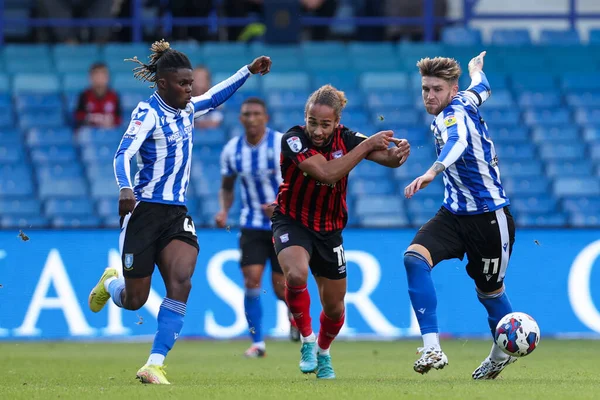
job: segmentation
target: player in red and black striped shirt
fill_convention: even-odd
[[[283,183],[280,187],[272,222],[275,247],[286,281],[286,301],[302,335],[302,343],[300,368],[303,373],[317,372],[317,378],[328,379],[335,378],[329,354],[329,346],[343,325],[345,316],[344,299],[346,291],[346,264],[343,246],[342,231],[347,221],[347,209],[346,196],[349,172],[364,158],[392,168],[402,165],[410,153],[410,146],[406,140],[394,139],[392,131],[382,131],[368,138],[339,124],[342,110],[347,102],[344,93],[327,84],[314,92],[308,99],[305,110],[306,126],[294,126],[282,137],[281,160]],[[321,326],[318,338],[318,350],[315,336],[312,330],[310,312],[310,299],[307,289],[308,270],[309,266],[316,279],[323,307],[320,318]],[[390,142],[396,143],[396,147],[388,149]]]

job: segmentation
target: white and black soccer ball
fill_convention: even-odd
[[[529,354],[537,348],[540,338],[540,330],[536,321],[530,315],[520,312],[513,312],[503,317],[497,325],[494,339],[502,351],[509,355],[516,357],[523,357]]]

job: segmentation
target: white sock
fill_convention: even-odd
[[[422,335],[424,346],[426,348],[434,347],[439,349],[440,348],[439,337],[438,333],[428,333]]]
[[[165,358],[165,356],[161,354],[153,353],[149,356],[148,360],[146,364],[149,365],[155,365],[162,366],[164,362]]]
[[[301,336],[302,343],[313,342],[317,341],[316,340],[316,337],[314,333],[314,332],[307,336],[308,337]]]
[[[493,343],[493,345],[489,356],[492,361],[504,361],[508,359],[509,357],[510,356],[505,353],[504,353],[496,343]]]
[[[323,349],[318,345],[317,344],[318,348],[318,354],[325,355],[330,355],[330,351],[329,347],[328,349]]]
[[[108,285],[113,281],[117,279],[116,277],[112,277],[110,278],[109,278],[104,281],[104,285],[105,289],[108,293],[109,290],[108,287],[109,287]]]
[[[259,342],[256,342],[251,345],[255,347],[256,347],[262,350],[265,350],[266,346],[265,342],[263,341]]]

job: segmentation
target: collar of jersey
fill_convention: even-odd
[[[165,111],[176,115],[177,116],[180,114],[181,110],[177,109],[174,108],[168,105],[164,101],[158,93],[159,92],[154,92],[153,96],[155,97],[160,107]]]
[[[248,142],[247,138],[245,134],[243,136],[243,140],[245,141],[246,145],[250,147],[251,148],[257,148],[261,146],[267,139],[270,133],[270,129],[271,128],[267,127],[263,136],[260,141],[256,144],[254,145],[249,142]]]

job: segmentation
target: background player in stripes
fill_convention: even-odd
[[[509,201],[501,184],[496,153],[486,125],[478,109],[490,95],[490,86],[482,70],[485,51],[470,61],[468,68],[473,82],[466,91],[458,92],[458,81],[461,71],[457,61],[447,58],[422,59],[417,63],[422,79],[423,102],[428,113],[436,116],[431,126],[435,138],[438,159],[428,171],[405,188],[405,196],[410,199],[418,191],[426,187],[438,174],[442,173],[445,187],[445,199],[441,210],[419,230],[404,256],[410,298],[421,329],[424,345],[420,350],[421,356],[414,364],[415,372],[426,373],[432,368],[441,369],[449,362],[440,347],[436,311],[437,301],[430,270],[442,260],[457,258],[463,259],[465,252],[468,259],[467,272],[474,281],[478,298],[488,312],[488,323],[493,335],[500,318],[513,311],[503,283],[515,237],[514,221],[508,209]],[[494,379],[505,367],[517,359],[504,354],[494,342],[490,354],[472,374],[474,379]]]
[[[145,64],[133,58],[139,65],[134,71],[137,78],[150,82],[158,89],[147,101],[141,102],[133,112],[130,125],[123,137],[114,160],[115,174],[120,191],[118,212],[122,216],[120,242],[124,277],[119,277],[116,269],[108,268],[89,295],[89,307],[94,312],[99,312],[111,297],[116,306],[135,311],[143,306],[148,297],[155,263],[157,264],[166,287],[166,295],[157,317],[158,327],[148,362],[137,372],[137,378],[144,383],[169,384],[163,368],[164,358],[173,346],[181,331],[199,247],[193,222],[185,207],[192,155],[193,120],[225,102],[252,74],[269,72],[271,64],[269,57],[260,57],[228,79],[215,86],[202,96],[192,97],[192,67],[186,55],[170,48],[169,44],[163,40],[152,44],[149,63]],[[130,180],[130,160],[137,152],[139,169],[133,190]]]
[[[304,373],[316,372],[319,379],[335,379],[329,352],[330,345],[343,326],[345,314],[346,270],[342,233],[347,221],[346,195],[349,172],[364,158],[392,168],[401,166],[409,155],[410,147],[407,141],[393,138],[391,130],[380,132],[369,138],[340,125],[341,112],[347,102],[344,93],[327,84],[314,92],[307,101],[305,109],[306,126],[294,126],[283,136],[281,163],[283,181],[277,199],[277,205],[272,219],[275,248],[286,279],[286,300],[302,336],[300,370]],[[315,277],[323,307],[320,317],[320,329],[318,337],[318,348],[311,324],[309,295],[307,285],[309,267]],[[388,149],[390,142],[398,146]]]
[[[242,209],[240,219],[240,243],[241,255],[240,264],[244,278],[245,292],[244,304],[252,345],[244,354],[248,357],[264,357],[266,353],[262,329],[261,285],[265,264],[270,260],[271,268],[271,278],[274,292],[278,299],[284,301],[284,278],[274,250],[270,218],[273,213],[273,204],[282,180],[279,165],[282,134],[266,127],[269,119],[265,102],[258,97],[250,97],[241,104],[240,121],[244,127],[244,134],[231,139],[224,148],[221,155],[222,186],[219,195],[221,209],[215,217],[216,225],[222,228],[227,225],[228,214],[234,200],[234,186],[237,176],[241,181]],[[299,333],[294,322],[290,328],[290,335],[293,340],[299,340]]]

